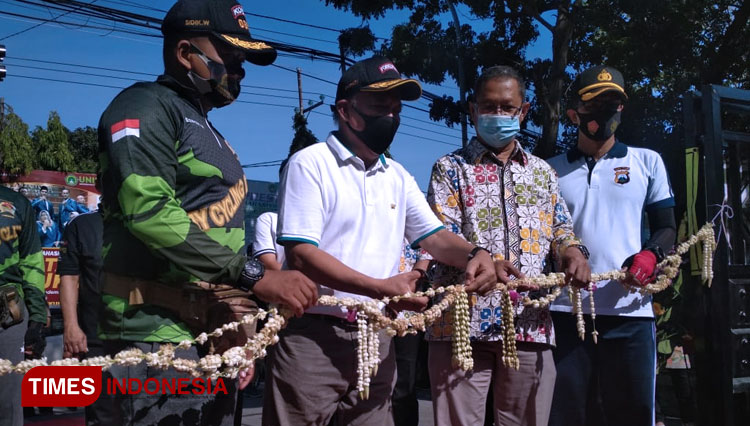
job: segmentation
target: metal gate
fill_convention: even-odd
[[[702,285],[695,273],[700,265],[700,250],[691,251],[690,267],[682,272],[693,290],[690,294],[691,314],[687,320],[695,333],[695,349],[696,389],[698,408],[698,424],[711,426],[750,425],[750,91],[711,85],[702,87],[701,93],[686,96],[684,105],[686,138],[685,165],[685,200],[687,207],[686,217],[690,233],[694,232],[705,222],[714,219],[718,228],[723,227],[714,261],[714,282],[710,288]]]

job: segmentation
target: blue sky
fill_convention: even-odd
[[[43,79],[63,80],[106,86],[126,87],[137,80],[152,80],[163,71],[161,59],[161,39],[51,23],[31,29],[37,22],[0,13],[0,44],[5,44],[8,53],[5,62],[9,76],[0,85],[0,95],[30,127],[45,125],[50,110],[58,111],[65,127],[96,126],[102,112],[120,89],[49,81]],[[297,73],[274,67],[258,67],[247,63],[244,84],[240,102],[209,113],[209,118],[235,148],[243,164],[285,159],[293,135],[292,117],[297,101]],[[460,145],[460,128],[451,129],[430,120],[427,113],[411,108],[404,108],[401,126],[392,146],[392,153],[415,177],[421,188],[426,189],[431,166],[437,158]],[[362,21],[351,14],[325,6],[324,0],[289,0],[270,2],[250,2],[242,2],[246,12],[337,29],[360,25]],[[336,32],[247,15],[251,31],[255,38],[295,44],[337,53]],[[299,67],[304,73],[336,83],[341,73],[337,65],[317,60],[279,57],[275,64],[293,70]],[[161,18],[174,1],[170,0],[98,0],[95,4]],[[304,75],[302,85],[305,99],[318,101],[322,93],[326,103],[333,103],[336,86]],[[57,17],[61,12],[8,0],[0,0],[0,12],[49,18]],[[321,106],[308,116],[309,127],[319,139],[324,138],[332,128],[329,107]],[[409,11],[391,11],[382,19],[369,22],[376,36],[387,37],[393,26],[407,20]],[[248,179],[277,181],[277,167],[246,168]],[[457,83],[449,79],[440,86],[425,85],[430,92],[458,97]],[[550,57],[549,37],[545,33],[532,51],[535,56]],[[84,23],[82,18],[71,15],[60,17],[60,21]],[[409,104],[427,111],[428,101],[420,100]],[[102,21],[89,20],[88,25],[113,26]],[[75,73],[104,74],[121,78],[105,78]],[[87,68],[92,66],[124,71],[120,72]],[[470,22],[459,8],[461,23]],[[485,23],[472,21],[479,31]],[[444,22],[451,22],[447,13]]]

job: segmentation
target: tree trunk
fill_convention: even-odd
[[[553,54],[552,63],[547,80],[544,86],[544,94],[541,98],[542,103],[543,125],[541,138],[535,148],[534,154],[545,159],[554,155],[556,150],[561,112],[561,103],[566,75],[565,70],[568,64],[568,56],[573,29],[573,25],[571,13],[571,0],[560,2],[557,8],[557,19],[552,34],[552,40]]]

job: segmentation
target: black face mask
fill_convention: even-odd
[[[616,109],[609,108],[604,110],[591,113],[586,113],[576,112],[579,118],[580,122],[578,126],[580,131],[590,139],[601,142],[608,140],[615,132],[621,122],[621,112]],[[598,128],[595,133],[591,133],[588,129],[588,123],[593,121],[598,124]]]
[[[362,117],[365,122],[365,127],[361,132],[352,128],[348,121],[347,124],[354,134],[368,146],[371,150],[379,155],[384,153],[388,149],[394,138],[400,124],[400,119],[398,115],[391,116],[387,115],[383,116],[372,116],[364,114],[354,107],[352,108]]]
[[[215,108],[220,108],[230,104],[240,95],[240,82],[245,74],[241,66],[237,69],[233,70],[233,74],[239,75],[239,78],[230,77],[224,64],[214,61],[209,58],[199,49],[195,46],[191,45],[194,50],[198,53],[198,57],[205,63],[210,73],[210,77],[207,79],[196,74],[192,70],[188,72],[188,76],[200,94],[206,97]]]

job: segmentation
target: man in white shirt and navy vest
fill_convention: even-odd
[[[338,85],[334,114],[338,129],[330,134],[325,143],[318,143],[301,150],[291,157],[283,173],[279,197],[278,240],[285,247],[288,268],[298,269],[317,283],[321,294],[365,300],[377,299],[413,291],[421,274],[416,271],[398,273],[401,246],[405,237],[413,247],[422,247],[440,261],[466,270],[467,291],[485,293],[495,287],[498,278],[507,283],[509,274],[521,274],[506,261],[493,262],[488,253],[445,229],[432,211],[414,179],[401,165],[383,155],[393,140],[398,128],[402,100],[417,100],[422,93],[418,81],[402,78],[393,63],[385,57],[374,57],[356,63],[343,74]],[[395,379],[395,365],[392,339],[380,333],[381,362],[370,384],[369,399],[360,399],[357,390],[357,332],[356,313],[337,306],[318,306],[308,309],[301,318],[293,318],[279,334],[280,340],[270,353],[262,419],[263,425],[327,425],[332,418],[340,425],[392,425],[391,396]]]
[[[578,128],[578,146],[548,161],[558,173],[560,191],[567,204],[574,223],[574,232],[589,249],[592,274],[623,268],[628,269],[627,284],[642,286],[654,280],[656,265],[675,242],[674,198],[663,161],[658,153],[647,149],[630,147],[616,140],[615,135],[627,97],[622,74],[610,66],[597,66],[583,72],[576,78],[571,89],[572,97],[567,115]],[[551,307],[557,338],[557,347],[554,352],[558,375],[555,387],[550,425],[608,425],[653,426],[656,355],[655,328],[651,298],[629,290],[618,281],[595,282],[594,293],[598,344],[594,344],[589,331],[593,330],[588,291],[582,290],[582,304],[587,332],[584,342],[578,337],[570,300],[565,291]],[[641,230],[644,209],[647,214],[650,237],[643,243]]]

